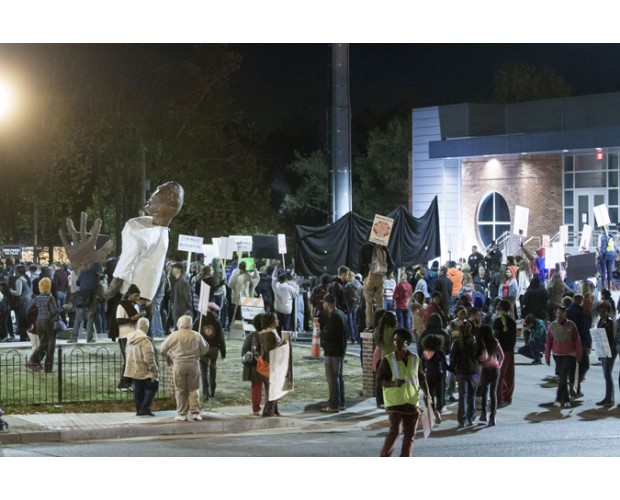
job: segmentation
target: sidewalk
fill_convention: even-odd
[[[384,411],[376,408],[374,398],[351,401],[348,409],[337,414],[326,414],[319,412],[324,403],[306,404],[295,403],[287,404],[284,400],[280,405],[280,410],[283,416],[266,418],[250,416],[250,406],[225,407],[202,412],[202,421],[178,422],[174,420],[175,410],[155,411],[156,417],[140,417],[131,412],[79,414],[50,414],[4,415],[3,419],[9,424],[8,432],[0,432],[0,444],[14,444],[44,442],[60,442],[105,439],[119,439],[137,437],[243,432],[255,430],[302,428],[306,430],[314,430],[327,425],[350,425],[375,418],[386,419]]]

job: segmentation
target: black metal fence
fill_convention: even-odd
[[[117,389],[123,370],[123,360],[119,351],[112,352],[106,347],[86,349],[79,347],[68,348],[58,345],[54,361],[54,370],[50,373],[30,370],[25,367],[28,353],[12,349],[0,353],[0,405],[15,405],[56,404],[80,402],[95,402],[112,401],[121,402],[133,400],[133,393]],[[160,359],[160,383],[157,398],[168,398],[167,371],[165,361]]]

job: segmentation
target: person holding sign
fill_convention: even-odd
[[[612,377],[612,371],[617,353],[617,349],[614,340],[614,322],[610,315],[611,309],[609,303],[605,301],[601,301],[598,305],[598,311],[600,319],[596,327],[605,331],[611,352],[611,357],[598,357],[602,363],[602,367],[605,381],[605,397],[600,401],[595,404],[606,407],[613,406],[614,402],[614,385]]]
[[[605,231],[601,234],[597,250],[599,255],[599,260],[601,279],[600,285],[601,289],[606,289],[611,290],[611,284],[613,268],[615,263],[615,257],[616,247],[613,235],[609,234],[605,226]]]
[[[380,453],[380,457],[389,457],[393,452],[397,438],[403,432],[400,457],[413,457],[414,440],[419,414],[418,404],[420,397],[420,388],[425,393],[427,410],[431,410],[428,398],[429,391],[427,383],[418,355],[409,351],[408,347],[413,339],[410,331],[403,328],[397,328],[393,333],[394,352],[383,358],[379,366],[377,378],[377,383],[382,387],[384,403],[389,417],[389,430]]]

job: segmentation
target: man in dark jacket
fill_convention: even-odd
[[[525,293],[521,302],[522,312],[522,317],[532,314],[538,318],[538,319],[547,320],[547,314],[549,295],[540,278],[536,277],[533,277],[528,288]]]
[[[184,269],[181,263],[177,262],[172,265],[171,272],[171,312],[174,326],[181,316],[188,315],[193,318],[193,302],[190,282],[184,273]]]
[[[478,250],[475,244],[472,248],[472,252],[468,258],[467,262],[470,268],[471,274],[473,279],[478,276],[479,266],[484,266],[484,261],[485,263],[484,257]]]
[[[434,291],[439,291],[442,295],[442,308],[447,318],[448,317],[450,308],[452,294],[453,284],[449,277],[447,275],[448,270],[446,266],[442,266],[440,269],[438,278],[435,281],[434,287]]]
[[[345,390],[343,374],[343,362],[349,335],[346,315],[340,310],[336,308],[336,302],[334,297],[328,294],[325,297],[323,302],[325,310],[328,314],[325,327],[320,336],[321,343],[324,353],[324,359],[325,373],[328,385],[329,395],[328,405],[320,410],[329,413],[335,413],[345,409]]]
[[[580,398],[584,396],[581,390],[581,382],[585,379],[585,375],[590,366],[589,359],[589,355],[591,351],[592,343],[592,337],[589,330],[592,326],[592,315],[583,308],[584,295],[580,294],[575,294],[573,298],[573,302],[567,310],[566,315],[568,319],[574,322],[577,328],[581,342],[583,355],[581,359],[577,359],[578,371],[578,384],[577,391],[574,390],[574,371],[572,371],[569,377],[570,383],[570,396],[574,398]]]

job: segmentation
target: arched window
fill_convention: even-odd
[[[511,225],[509,208],[504,198],[498,192],[492,192],[484,197],[479,206],[477,221],[478,231],[480,240],[486,248],[493,240],[495,240],[505,232],[510,230]]]

